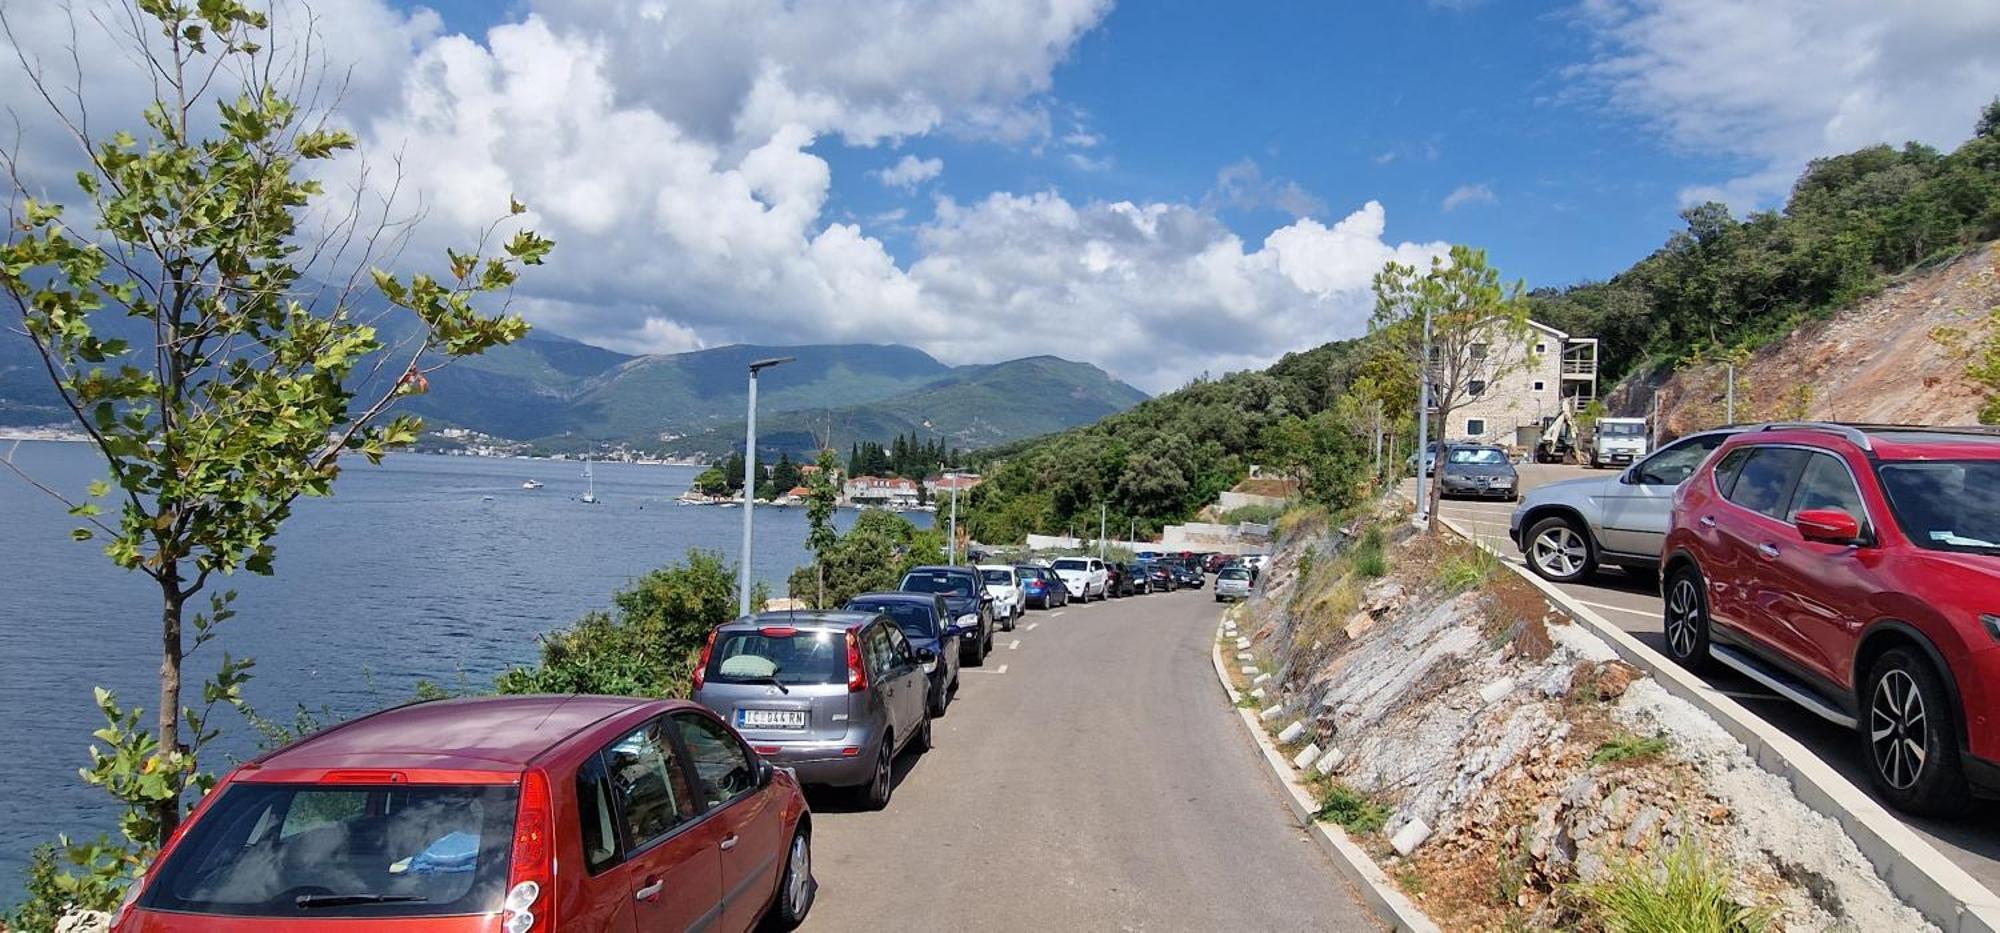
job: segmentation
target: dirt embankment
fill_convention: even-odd
[[[1806,325],[1752,355],[1738,370],[1736,417],[1737,422],[1803,418],[1880,423],[1973,424],[1985,396],[1965,375],[1965,363],[1937,333],[1948,330],[1977,336],[1987,325],[1988,310],[2000,305],[2000,242],[1940,267],[1908,276],[1877,295],[1827,319]],[[1673,436],[1722,424],[1726,416],[1727,370],[1724,363],[1684,366],[1670,374],[1645,372],[1628,378],[1606,396],[1607,410],[1626,416],[1649,416],[1658,390],[1668,435]]]
[[[1444,930],[1631,929],[1616,905],[1637,897],[1670,901],[1681,918],[1703,898],[1661,890],[1669,868],[1722,890],[1723,897],[1771,929],[1929,929],[1921,916],[1896,899],[1839,825],[1804,806],[1717,724],[1617,658],[1609,646],[1553,609],[1536,590],[1464,544],[1415,536],[1404,522],[1387,514],[1342,527],[1291,519],[1258,595],[1228,615],[1243,635],[1238,686],[1265,708],[1261,720],[1313,782],[1325,820],[1343,825]]]

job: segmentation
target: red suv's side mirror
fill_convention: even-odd
[[[1795,527],[1806,540],[1835,544],[1854,544],[1860,536],[1859,522],[1851,515],[1838,509],[1810,509],[1800,511],[1794,518]]]

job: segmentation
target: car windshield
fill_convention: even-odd
[[[1016,568],[1014,572],[1015,578],[1022,581],[1037,580],[1040,578],[1040,571],[1030,568]]]
[[[1053,569],[1060,571],[1064,570],[1079,571],[1087,571],[1089,568],[1087,560],[1079,559],[1059,559],[1053,563]]]
[[[845,607],[850,610],[887,614],[906,635],[913,638],[933,639],[939,637],[932,607],[901,600],[853,600]]]
[[[762,628],[722,631],[711,650],[706,679],[713,683],[768,683],[775,677],[781,684],[828,684],[845,682],[847,677],[845,632],[830,630],[803,630],[780,626],[767,626]]]
[[[1646,434],[1646,425],[1640,422],[1622,423],[1614,423],[1600,422],[1598,428],[1601,435],[1612,437],[1640,437]]]
[[[1893,511],[1904,532],[1921,548],[2000,555],[2000,460],[1887,462],[1877,468]]]
[[[899,587],[901,591],[935,593],[963,597],[973,595],[973,585],[968,574],[937,572],[914,572],[906,575]]]
[[[1498,465],[1507,463],[1506,455],[1498,448],[1453,448],[1448,455],[1448,463],[1455,464]]]
[[[1243,580],[1248,578],[1248,572],[1240,568],[1224,568],[1218,575],[1218,579],[1227,580]]]
[[[1015,578],[1011,571],[1003,569],[982,570],[981,575],[984,581],[988,583],[1011,585]]]
[[[507,879],[518,793],[509,785],[233,784],[194,822],[145,890],[145,908],[180,913],[288,918],[378,918],[479,914],[497,911]]]

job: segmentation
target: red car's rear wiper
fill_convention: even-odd
[[[383,903],[401,903],[427,901],[427,896],[412,894],[387,894],[354,893],[350,894],[305,894],[297,896],[293,901],[300,910],[309,909]]]

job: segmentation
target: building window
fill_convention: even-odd
[[[1486,423],[1484,419],[1468,419],[1466,423],[1466,436],[1475,438],[1482,437],[1486,434]]]
[[[1538,380],[1533,382],[1532,389],[1538,392],[1545,390],[1545,382]]]
[[[1482,396],[1487,386],[1486,380],[1469,380],[1468,387],[1468,394],[1473,397]]]
[[[1486,343],[1474,343],[1469,347],[1471,360],[1476,361],[1482,361],[1487,358],[1488,346]]]
[[[1546,353],[1546,344],[1544,343],[1538,342],[1535,347],[1535,353],[1540,354]]]

